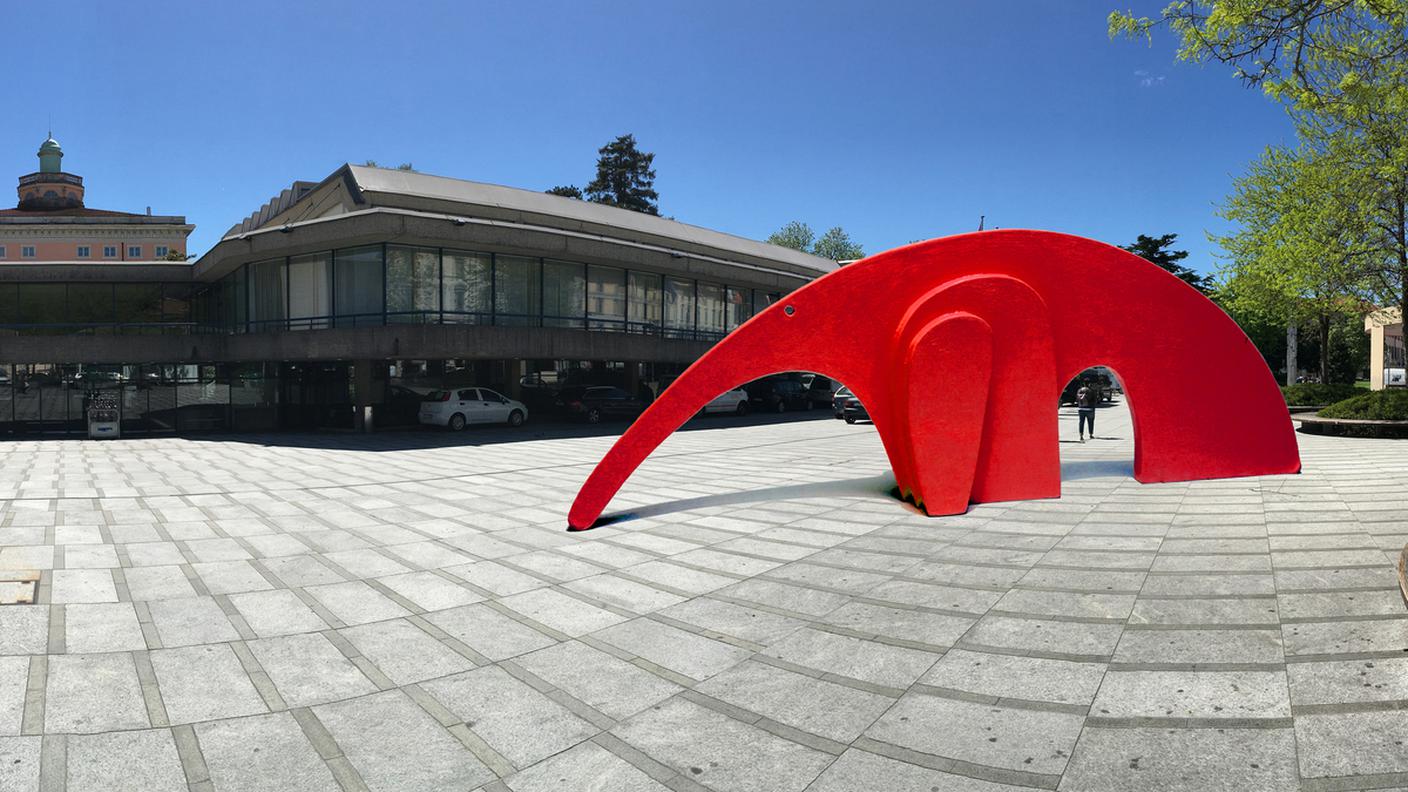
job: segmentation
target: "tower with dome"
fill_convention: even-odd
[[[39,170],[18,177],[16,208],[0,210],[0,262],[115,262],[185,260],[187,238],[195,226],[187,224],[183,216],[153,215],[149,207],[144,214],[89,208],[85,202],[85,185],[82,177],[64,170],[62,145],[50,134],[37,149]]]

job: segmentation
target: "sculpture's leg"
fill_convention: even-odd
[[[928,515],[963,513],[970,502],[989,397],[993,352],[992,328],[983,319],[965,312],[952,312],[938,317],[910,337],[906,354],[905,420],[913,469],[909,471],[895,471],[903,493],[907,489]]]

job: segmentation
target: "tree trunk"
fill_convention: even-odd
[[[1328,383],[1328,369],[1330,322],[1330,315],[1322,314],[1319,318],[1319,336],[1320,340],[1319,361],[1319,377],[1321,383]]]
[[[1294,321],[1287,323],[1286,346],[1286,385],[1295,385],[1298,367],[1297,352],[1298,341],[1297,334],[1297,327]]]

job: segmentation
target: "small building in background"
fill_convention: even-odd
[[[20,177],[17,188],[18,202],[15,208],[0,210],[0,262],[146,262],[185,259],[187,238],[194,228],[183,216],[153,216],[148,208],[145,214],[89,208],[85,204],[83,177],[62,170],[63,151],[59,143],[49,136],[38,150],[39,170]]]
[[[1374,391],[1390,387],[1408,387],[1408,362],[1405,358],[1404,324],[1401,308],[1385,308],[1369,314],[1365,317],[1365,331],[1370,334],[1370,386]]]

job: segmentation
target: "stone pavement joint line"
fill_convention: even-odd
[[[1240,788],[1321,792],[1408,786],[1408,619],[1395,566],[1408,537],[1408,442],[1301,436],[1302,475],[1144,485],[1131,480],[1130,417],[1119,406],[1099,411],[1100,440],[1062,443],[1063,498],[974,506],[967,514],[928,519],[886,496],[888,463],[873,429],[823,419],[743,426],[722,419],[674,436],[631,479],[610,510],[634,515],[580,535],[564,532],[567,505],[612,437],[539,438],[495,429],[461,435],[291,436],[0,443],[0,579],[34,581],[34,604],[0,605],[0,790],[149,791],[458,789],[508,792],[592,788],[616,790],[1076,790]],[[1075,415],[1062,411],[1063,439],[1073,434]]]

